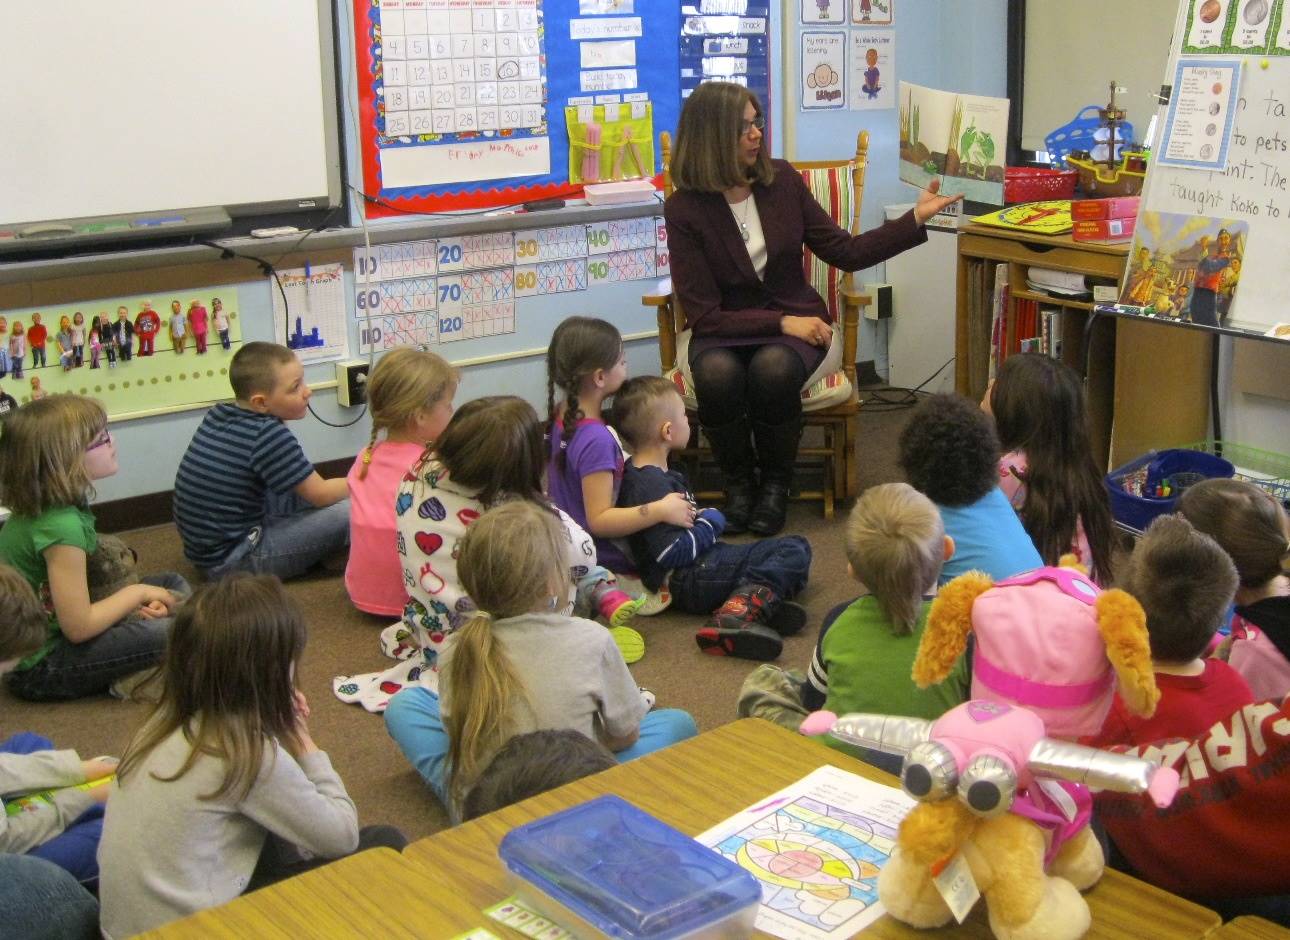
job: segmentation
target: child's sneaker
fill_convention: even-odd
[[[637,616],[654,616],[661,613],[672,604],[672,596],[668,586],[665,582],[657,592],[647,592],[642,595],[642,604],[636,612]]]
[[[781,636],[786,637],[795,635],[801,631],[807,622],[807,613],[804,607],[792,601],[779,601],[774,607],[773,611],[766,620],[767,625]]]
[[[656,695],[652,691],[642,687],[638,687],[642,699],[648,710],[652,710],[656,704]]]
[[[723,627],[713,618],[696,632],[696,642],[704,653],[721,656],[727,655],[759,661],[769,661],[777,658],[782,651],[783,638],[770,628],[759,622],[748,622],[738,627]]]
[[[609,623],[612,628],[628,626],[639,611],[645,601],[645,596],[632,598],[625,595],[626,599],[620,602],[608,616]]]
[[[642,635],[633,628],[625,626],[616,626],[609,629],[612,638],[627,664],[635,663],[642,659],[645,653],[645,644]]]

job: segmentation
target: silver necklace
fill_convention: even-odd
[[[749,211],[749,206],[753,200],[753,196],[751,190],[743,205],[743,212],[742,217],[739,223],[742,239],[746,243],[750,241],[751,235],[747,222]]]

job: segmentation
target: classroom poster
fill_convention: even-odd
[[[893,7],[895,0],[852,0],[852,23],[856,25],[871,26],[889,26],[894,24],[894,12]]]
[[[842,24],[846,22],[846,0],[800,0],[800,20],[803,25]]]
[[[1006,134],[1010,102],[1005,98],[993,98],[938,90],[902,81],[898,83],[900,179],[922,189],[933,179],[939,179],[942,194],[963,194],[967,200],[1002,206]]]
[[[841,109],[846,106],[845,66],[846,36],[845,31],[804,31],[801,35],[801,106],[803,110]]]
[[[1242,63],[1235,59],[1227,60],[1201,58],[1178,60],[1162,145],[1154,155],[1159,164],[1202,170],[1225,170],[1238,101]]]
[[[113,422],[231,399],[227,365],[242,343],[238,289],[230,284],[123,296],[5,311],[7,333],[0,333],[6,342],[19,322],[28,338],[38,314],[47,333],[44,343],[44,364],[39,367],[29,338],[20,377],[13,368],[0,382],[0,389],[26,404],[34,395],[73,393],[100,399]],[[134,331],[129,343],[129,359],[121,346],[101,338],[97,356],[93,349],[91,332],[96,316],[115,324],[122,308]],[[84,322],[85,342],[79,367],[73,355],[68,369],[62,368],[58,335],[64,316],[70,325],[79,311]],[[170,309],[178,302],[187,329],[182,353],[169,331]],[[204,311],[207,328],[203,351],[199,353],[192,327],[194,306]],[[224,345],[216,325],[217,299],[220,318],[227,318],[228,347]],[[146,346],[140,324],[157,327]]]
[[[336,263],[279,271],[268,279],[273,305],[275,341],[290,347],[304,364],[345,358],[349,352],[346,294],[342,264]]]
[[[852,30],[849,34],[848,63],[849,69],[849,108],[853,110],[891,109],[896,105],[895,30]]]

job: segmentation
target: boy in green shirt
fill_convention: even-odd
[[[954,541],[946,535],[936,505],[905,482],[873,486],[862,495],[851,512],[845,533],[849,572],[869,590],[851,603],[836,608],[827,616],[801,692],[803,704],[809,711],[825,708],[836,713],[867,712],[934,719],[969,698],[970,676],[965,653],[942,684],[919,690],[910,676],[942,566],[954,554]],[[826,737],[828,744],[855,754],[856,749]]]

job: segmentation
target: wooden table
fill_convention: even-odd
[[[438,905],[434,903],[435,888],[402,855],[385,847],[359,853],[243,896],[227,904],[201,912],[139,936],[156,940],[177,940],[181,938],[244,938],[258,940],[293,940],[310,936],[332,940],[452,936],[438,926],[444,923]]]
[[[1290,930],[1262,918],[1251,916],[1236,917],[1211,934],[1207,940],[1290,940]]]
[[[745,718],[659,752],[582,780],[416,842],[405,850],[404,858],[423,871],[423,892],[440,911],[432,935],[448,937],[486,923],[498,935],[519,936],[489,923],[480,911],[508,896],[506,874],[495,852],[502,837],[517,825],[604,793],[615,793],[691,835],[698,834],[767,795],[790,784],[822,765],[831,764],[880,782],[896,783],[893,777],[837,751],[760,720]],[[1088,936],[1102,938],[1199,938],[1220,925],[1218,914],[1109,868],[1099,884],[1087,894],[1094,924]],[[934,931],[916,931],[885,916],[863,934],[877,938],[991,937],[981,903],[963,926]]]

